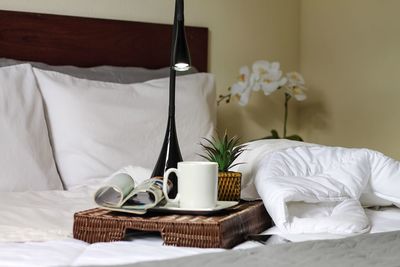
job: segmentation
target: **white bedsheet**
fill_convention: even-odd
[[[64,239],[72,236],[73,214],[77,211],[95,207],[92,195],[93,190],[88,187],[82,187],[73,191],[52,191],[30,192],[23,192],[1,193],[0,198],[0,208],[1,212],[0,221],[0,242],[6,242],[42,241],[51,240]]]
[[[73,214],[78,211],[95,207],[93,200],[94,187],[81,187],[68,191],[50,191],[36,192],[4,193],[0,194],[0,209],[3,213],[0,217],[0,266],[74,266],[120,264],[173,258],[209,252],[222,251],[224,249],[205,249],[164,246],[161,237],[153,236],[136,238],[131,241],[89,244],[81,241],[72,239]],[[254,247],[256,243],[248,242],[237,247],[239,248]]]
[[[70,191],[33,192],[4,194],[0,195],[0,209],[3,213],[0,217],[0,238],[4,241],[8,240],[9,242],[0,242],[0,266],[66,266],[111,265],[133,263],[142,261],[159,260],[224,250],[220,249],[205,249],[163,246],[161,238],[152,236],[139,238],[129,241],[89,244],[72,238],[73,212],[94,207],[92,200],[93,188],[83,187]],[[372,232],[400,230],[400,211],[396,208],[387,208],[378,211],[368,210],[367,214],[372,223]],[[253,242],[245,242],[234,249],[243,249],[259,245]],[[49,240],[42,242],[10,242],[12,240],[21,241],[29,239],[34,240]]]
[[[163,246],[161,238],[156,236],[150,236],[135,238],[131,241],[89,244],[81,241],[72,239],[73,213],[95,207],[93,196],[94,191],[98,186],[98,181],[91,181],[95,186],[80,187],[69,191],[50,191],[36,192],[4,193],[0,194],[0,208],[2,212],[0,218],[0,266],[76,266],[99,265],[112,265],[134,263],[142,261],[159,260],[210,252],[223,251],[223,249],[205,249]],[[371,233],[400,230],[400,209],[391,207],[378,210],[365,210],[371,225]],[[243,249],[260,245],[254,242],[244,242],[233,249]],[[285,238],[295,241],[300,240],[315,239],[315,237],[298,235]],[[149,177],[142,169],[135,169],[136,174],[140,177]],[[269,233],[282,234],[274,227],[266,232]],[[279,242],[280,238],[270,239],[270,245]],[[283,143],[275,144],[274,148],[282,148]],[[319,239],[329,237],[320,236]]]

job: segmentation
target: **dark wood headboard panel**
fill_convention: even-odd
[[[171,25],[89,18],[7,11],[0,11],[0,57],[43,62],[53,65],[73,65],[83,67],[102,65],[127,66],[136,66],[154,69],[169,66],[170,62]],[[207,71],[208,45],[208,29],[199,27],[186,27],[187,36],[193,64],[198,70],[203,72]],[[171,22],[174,17],[171,13]]]

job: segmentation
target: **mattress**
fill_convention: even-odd
[[[146,235],[133,237],[128,241],[90,244],[77,240],[72,239],[73,214],[77,211],[94,207],[93,198],[94,187],[87,186],[68,191],[57,191],[10,193],[3,193],[0,197],[0,209],[2,213],[0,219],[0,266],[101,266],[139,263],[140,262],[171,259],[207,253],[224,252],[224,249],[206,249],[163,246],[161,238],[157,236]],[[378,232],[400,230],[400,211],[396,208],[386,208],[381,210],[368,210],[367,213],[372,222],[372,232]],[[252,248],[262,246],[257,243],[248,241],[237,246],[234,250],[247,251]],[[280,237],[270,239],[269,246],[284,242]]]

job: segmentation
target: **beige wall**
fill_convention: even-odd
[[[301,5],[301,29],[300,60],[301,70],[309,83],[310,91],[310,99],[299,109],[301,120],[302,133],[308,141],[334,145],[357,147],[366,147],[379,150],[400,160],[400,119],[400,84],[398,80],[400,68],[400,17],[397,13],[400,9],[400,1],[396,0],[302,0]]]
[[[397,82],[397,73],[400,69],[400,18],[397,13],[400,8],[400,1],[396,0],[186,0],[186,20],[189,25],[209,27],[210,33],[210,71],[216,75],[218,92],[223,93],[229,85],[235,81],[239,67],[259,59],[279,60],[284,71],[301,70],[309,86],[309,98],[306,102],[298,103],[291,102],[289,133],[300,133],[307,141],[332,145],[373,148],[400,159],[397,137],[400,132],[400,126],[397,122],[400,114],[400,105],[396,104],[400,96],[400,86]],[[0,0],[0,9],[6,9],[130,20],[170,23],[173,16],[173,0]],[[243,109],[234,103],[220,106],[218,115],[220,132],[226,128],[247,140],[263,136],[272,128],[277,128],[281,133],[283,112],[283,100],[280,94],[265,98],[261,93],[253,95],[248,106]]]
[[[236,80],[240,66],[251,63],[258,59],[279,60],[286,71],[298,69],[299,47],[299,1],[295,0],[185,0],[185,6],[186,24],[191,25],[208,27],[210,32],[210,71],[216,75],[218,93],[224,93],[228,86]],[[28,11],[61,14],[118,19],[168,23],[172,22],[174,7],[174,0],[17,0],[0,0],[0,9]],[[261,95],[252,98],[248,107],[244,108],[238,107],[236,103],[220,106],[218,116],[220,132],[227,128],[230,132],[242,136],[244,140],[265,136],[266,130],[272,127],[281,127],[282,109],[282,99],[276,97],[268,98]]]

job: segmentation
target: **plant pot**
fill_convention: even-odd
[[[241,187],[241,178],[242,174],[239,172],[219,172],[218,177],[218,200],[221,201],[239,201],[240,199]]]

